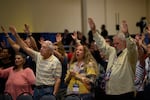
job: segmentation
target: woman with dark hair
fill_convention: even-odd
[[[6,84],[5,85],[5,92],[9,93],[12,96],[13,100],[16,100],[17,96],[18,96],[22,93],[27,92],[31,94],[32,94],[33,90],[32,89],[32,85],[34,85],[35,81],[35,76],[33,72],[30,68],[26,68],[25,64],[26,62],[26,57],[25,55],[21,53],[17,53],[15,56],[15,65],[11,67],[4,69],[0,68],[0,77],[6,78],[7,80]]]

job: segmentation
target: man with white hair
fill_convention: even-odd
[[[35,60],[36,64],[36,82],[34,90],[34,96],[33,94],[34,100],[39,100],[42,96],[47,95],[53,95],[55,96],[59,88],[59,86],[61,81],[60,77],[61,78],[62,67],[60,62],[53,54],[53,50],[54,50],[52,42],[47,40],[42,42],[41,45],[40,52],[38,52],[32,49],[25,45],[25,43],[21,41],[21,39],[17,33],[15,28],[11,28],[13,29],[13,34],[16,38],[19,44],[25,51],[27,53]]]
[[[106,99],[111,100],[118,100],[122,99],[127,100],[133,100],[134,98],[134,93],[135,89],[134,84],[135,72],[135,68],[137,60],[137,54],[138,56],[136,44],[130,36],[129,37],[128,29],[126,21],[123,21],[121,27],[121,32],[117,34],[113,37],[113,47],[107,44],[104,38],[97,32],[95,24],[93,20],[91,18],[91,22],[93,23],[89,23],[91,30],[92,30],[93,38],[96,41],[98,48],[102,50],[106,55],[109,59],[108,58],[108,63],[106,71],[106,79],[105,77],[106,83],[106,94],[108,98]]]

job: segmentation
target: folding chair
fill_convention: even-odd
[[[0,95],[0,100],[13,100],[11,95],[7,92],[5,92],[5,93]]]
[[[71,95],[66,95],[65,100],[81,100],[80,96],[75,94],[69,94]]]
[[[53,95],[45,95],[41,97],[40,100],[56,100],[56,97]]]
[[[31,94],[27,92],[23,92],[25,93],[22,93],[18,96],[16,100],[33,100],[33,98]]]

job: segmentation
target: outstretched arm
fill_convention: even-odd
[[[17,42],[24,51],[32,57],[34,57],[34,50],[28,47],[25,43],[20,37],[17,32],[15,27],[14,26],[10,26],[9,28],[12,33],[15,37]]]
[[[38,48],[35,40],[32,35],[32,34],[29,29],[29,25],[25,24],[24,27],[25,25],[25,31],[24,29],[25,33],[27,33],[28,36],[31,42],[31,46],[33,49],[34,50],[38,51]]]
[[[135,67],[137,62],[138,56],[137,46],[135,41],[130,35],[128,29],[128,25],[126,21],[124,19],[121,24],[121,32],[125,35],[126,39],[126,47],[128,51],[128,55],[127,55],[132,68],[133,72],[135,72]],[[133,60],[133,56],[134,54],[134,58]]]
[[[5,36],[7,39],[7,40],[11,46],[15,51],[16,52],[18,52],[20,48],[20,46],[10,37],[8,33],[2,25],[1,28],[3,32],[4,32]]]
[[[145,65],[145,50],[146,52],[145,45],[143,43],[143,36],[140,36],[138,33],[135,37],[136,45],[137,43],[138,53],[138,59],[140,62],[141,67],[144,67]],[[144,46],[144,47],[143,48],[143,46]]]
[[[74,31],[72,35],[71,35],[74,40],[75,40],[76,44],[77,45],[81,45],[79,38],[78,40],[78,35],[76,31]]]
[[[92,18],[88,18],[88,23],[93,34],[94,33],[96,32],[96,26]]]

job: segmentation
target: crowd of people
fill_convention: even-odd
[[[57,33],[55,37],[57,41],[53,42],[43,39],[36,41],[29,29],[29,25],[25,24],[24,27],[25,27],[24,31],[27,35],[26,39],[21,38],[16,29],[15,26],[10,26],[9,29],[10,33],[15,37],[15,40],[11,38],[7,31],[5,27],[1,26],[3,32],[7,41],[10,45],[9,49],[5,44],[6,43],[1,43],[0,52],[0,99],[5,100],[5,94],[9,94],[12,98],[12,100],[19,100],[20,95],[24,93],[29,93],[33,100],[97,100],[101,99],[108,100],[118,100],[122,99],[129,100],[150,100],[150,58],[150,25],[147,25],[145,33],[141,33],[137,34],[136,33],[134,37],[129,33],[127,21],[123,20],[120,25],[120,31],[114,35],[113,38],[110,38],[107,30],[105,25],[101,25],[101,33],[97,28],[93,19],[88,17],[88,22],[90,29],[87,34],[88,38],[86,38],[80,31],[74,31],[71,35],[67,29],[65,29],[64,33]],[[70,48],[64,49],[65,45],[69,45]],[[37,43],[41,44],[39,49]]]

